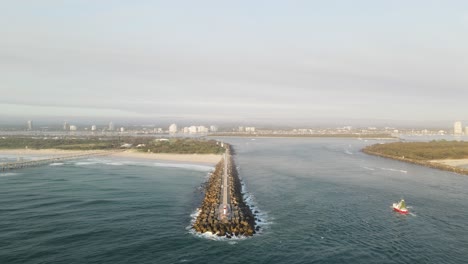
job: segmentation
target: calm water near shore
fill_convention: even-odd
[[[246,138],[222,139],[233,144],[237,154],[236,161],[250,201],[259,212],[262,233],[247,239],[218,239],[196,235],[187,230],[196,208],[202,202],[200,187],[211,168],[206,166],[163,163],[112,158],[97,158],[53,164],[49,166],[0,173],[0,263],[281,263],[465,263],[468,258],[468,177],[368,155],[358,152],[363,146],[380,142],[371,140],[312,138],[260,138],[253,140]],[[404,197],[412,214],[403,216],[392,212],[390,204]]]

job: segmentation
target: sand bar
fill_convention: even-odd
[[[132,150],[127,150],[129,151],[119,152],[111,155],[117,157],[122,157],[144,159],[158,160],[169,161],[185,162],[196,163],[202,163],[216,165],[221,159],[223,155],[213,154],[180,154],[158,153],[147,153],[139,152]]]
[[[214,154],[180,154],[158,153],[145,153],[132,150],[127,150],[122,152],[111,153],[109,156],[121,157],[128,158],[145,159],[167,161],[199,163],[214,165],[221,161],[222,155]],[[18,157],[25,156],[36,156],[51,157],[72,155],[92,153],[107,152],[106,150],[91,150],[87,151],[77,150],[42,149],[37,150],[35,149],[0,149],[0,155],[5,155]]]

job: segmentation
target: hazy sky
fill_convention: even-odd
[[[236,120],[261,119],[298,119],[305,120],[344,119],[443,120],[468,119],[468,1],[431,0],[353,1],[175,1],[64,0],[18,1],[0,0],[0,115],[32,117],[43,115],[60,116],[99,116],[146,117],[177,116],[191,118],[226,118]]]

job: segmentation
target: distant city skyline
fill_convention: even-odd
[[[0,44],[0,122],[52,118],[56,120],[89,119],[134,120],[175,122],[179,120],[200,120],[276,124],[329,124],[352,125],[371,122],[391,125],[419,123],[429,125],[450,127],[455,120],[468,121],[466,102],[468,92],[468,1],[300,1],[237,2],[205,1],[164,2],[156,1],[66,1],[48,0],[37,2],[8,1],[0,4],[0,33],[2,37]]]

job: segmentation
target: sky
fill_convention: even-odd
[[[302,121],[310,124],[325,120],[382,120],[431,122],[461,120],[468,120],[468,1],[395,0],[391,1],[333,1],[180,1],[66,0],[14,1],[0,0],[0,116],[31,119],[43,116],[65,118],[81,117],[98,118],[112,117],[145,119],[174,118],[245,121],[268,120],[272,122]]]

